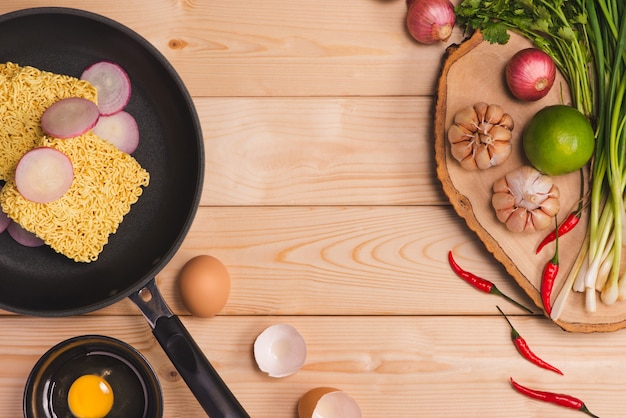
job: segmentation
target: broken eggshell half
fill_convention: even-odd
[[[277,324],[267,327],[256,339],[254,345],[254,353],[255,359],[260,370],[266,373],[271,377],[279,378],[288,376],[295,373],[303,366],[306,359],[306,345],[305,341],[301,335],[293,326],[286,324]]]
[[[361,411],[359,406],[356,401],[344,392],[338,389],[330,387],[319,387],[310,390],[301,397],[298,403],[298,418],[361,418]]]

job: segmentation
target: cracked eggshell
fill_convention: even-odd
[[[298,403],[298,418],[360,418],[362,417],[360,408],[356,401],[344,392],[338,389],[330,387],[320,387],[311,390],[304,394],[300,399]]]
[[[288,376],[298,371],[303,366],[306,359],[306,344],[300,333],[293,326],[286,324],[275,324],[265,329],[256,339],[254,345],[254,353],[255,359],[260,370],[266,373],[271,377],[279,378]]]

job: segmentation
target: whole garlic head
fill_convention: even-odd
[[[508,173],[494,183],[493,188],[492,205],[495,209],[497,218],[506,225],[509,230],[515,232],[543,230],[554,223],[554,219],[560,208],[559,198],[560,194],[558,187],[549,176],[544,175],[532,167],[528,166],[523,166]]]
[[[454,122],[447,132],[447,136],[450,143],[452,156],[465,168],[470,170],[483,169],[498,165],[507,160],[511,153],[512,149],[511,141],[514,124],[513,118],[499,105],[479,102],[471,106],[462,109],[455,114]]]

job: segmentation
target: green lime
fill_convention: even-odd
[[[578,170],[588,162],[593,154],[595,141],[593,129],[588,119],[575,108],[564,105],[554,105],[545,107],[536,113],[528,123],[524,130],[522,139],[524,151],[531,164],[538,170],[548,175],[559,175],[569,173]]]

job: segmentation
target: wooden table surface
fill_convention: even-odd
[[[206,175],[201,205],[189,235],[171,262],[157,277],[162,293],[251,417],[295,418],[297,401],[308,390],[322,385],[343,389],[359,403],[364,417],[575,417],[583,414],[528,399],[511,390],[509,376],[532,387],[577,395],[600,417],[624,417],[626,408],[626,332],[578,334],[564,332],[541,315],[529,315],[494,296],[479,293],[452,274],[445,255],[452,248],[464,267],[495,282],[501,290],[527,304],[531,303],[454,212],[435,177],[432,129],[433,95],[445,45],[423,46],[411,40],[404,28],[405,0],[210,0],[126,0],[98,1],[58,0],[53,5],[81,8],[115,19],[145,37],[169,59],[190,90],[201,120],[206,150]],[[44,319],[4,313],[0,316],[0,417],[21,417],[21,400],[26,378],[38,358],[53,345],[72,336],[97,333],[119,338],[142,351],[159,375],[163,391],[166,417],[202,417],[204,413],[155,340],[145,320],[131,302],[126,300],[97,312],[79,317]],[[192,318],[182,307],[175,285],[178,271],[189,258],[206,253],[221,259],[232,275],[231,297],[219,316],[209,319]],[[266,326],[289,322],[301,332],[308,344],[307,364],[297,374],[281,379],[270,378],[257,369],[252,353],[253,340]],[[508,326],[495,308],[500,304],[535,351],[565,371],[563,377],[537,368],[520,357],[511,342]],[[0,3],[0,13],[51,4],[42,0],[5,0]],[[463,36],[457,29],[451,41],[459,42]]]

